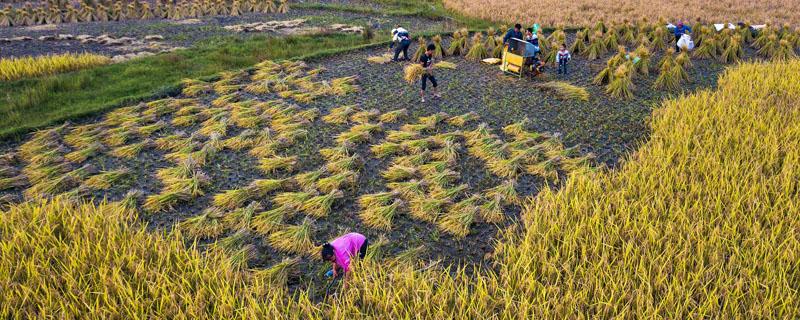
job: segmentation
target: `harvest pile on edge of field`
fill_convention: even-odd
[[[12,81],[24,78],[55,74],[77,70],[110,63],[111,59],[105,56],[87,53],[80,54],[66,53],[67,54],[32,57],[10,58],[4,58],[0,59],[0,81]]]
[[[133,1],[106,0],[77,2],[77,5],[71,1],[55,0],[48,0],[39,5],[34,5],[28,2],[22,7],[15,7],[9,4],[4,9],[0,9],[0,27],[23,26],[30,26],[44,24],[52,24],[99,21],[118,21],[133,20],[166,19],[178,20],[208,16],[238,16],[242,14],[253,12],[270,13],[276,12],[283,13],[287,12],[289,8],[287,0],[184,0],[170,1],[166,0],[146,1],[137,0]]]
[[[606,93],[612,97],[622,99],[633,99],[637,78],[649,76],[653,71],[659,74],[652,87],[659,90],[674,91],[680,90],[685,82],[690,81],[687,69],[692,67],[692,59],[701,60],[713,59],[725,64],[739,63],[745,59],[745,47],[753,47],[758,58],[773,60],[786,60],[796,58],[800,49],[800,32],[792,29],[787,25],[776,27],[768,25],[757,31],[751,30],[749,26],[738,26],[734,29],[725,28],[718,32],[713,25],[696,24],[692,33],[695,49],[691,51],[685,49],[676,54],[673,33],[665,27],[667,23],[664,19],[653,23],[642,20],[635,22],[610,23],[598,22],[591,27],[578,30],[571,43],[567,43],[567,33],[559,27],[547,36],[541,33],[539,39],[541,61],[555,68],[557,53],[561,44],[565,44],[575,58],[594,60],[604,57],[610,52],[618,52],[606,61],[606,66],[593,79],[592,84],[606,86]],[[503,51],[503,36],[492,27],[487,30],[485,35],[481,32],[470,34],[466,28],[455,32],[448,48],[443,48],[439,36],[431,39],[436,48],[434,58],[462,55],[468,60],[479,61],[486,58],[501,58]],[[553,90],[562,97],[576,99],[588,99],[584,89],[561,82],[541,84],[546,89]],[[422,69],[414,64],[405,68],[405,79],[410,83],[420,79]],[[411,61],[418,61],[429,41],[419,36],[417,49]],[[656,63],[652,60],[655,52],[663,52],[661,60]],[[371,57],[376,62],[382,57]]]
[[[544,25],[554,25],[561,23],[566,27],[592,25],[598,21],[621,22],[638,18],[644,18],[652,21],[662,18],[681,18],[688,22],[704,21],[710,23],[735,23],[741,21],[750,22],[754,24],[767,23],[774,23],[778,24],[789,23],[796,26],[800,23],[800,14],[793,9],[800,7],[800,2],[796,0],[782,0],[769,2],[770,6],[765,6],[761,3],[731,0],[677,0],[669,2],[647,2],[632,0],[621,0],[605,2],[599,2],[588,0],[581,0],[566,2],[555,0],[543,0],[539,1],[527,0],[510,2],[494,0],[443,0],[445,7],[476,17],[493,21],[497,20],[518,22],[527,24],[540,23]]]
[[[478,274],[423,266],[404,257],[382,260],[367,259],[354,267],[359,268],[346,292],[321,304],[310,303],[307,292],[298,292],[291,298],[280,288],[292,259],[267,270],[247,271],[236,260],[211,250],[204,255],[183,246],[180,232],[164,238],[127,225],[129,201],[101,207],[79,206],[59,200],[49,204],[28,203],[14,206],[0,216],[0,263],[3,315],[27,317],[38,315],[75,316],[92,312],[96,315],[135,317],[210,317],[351,318],[355,315],[379,315],[391,318],[410,317],[468,319],[494,316],[501,318],[653,317],[676,318],[709,317],[795,318],[800,314],[798,253],[800,249],[800,207],[797,202],[800,185],[800,79],[786,75],[800,74],[800,61],[745,64],[723,74],[715,91],[703,91],[667,102],[654,113],[652,137],[618,171],[577,170],[560,191],[546,189],[525,205],[523,234],[511,232],[499,243],[495,259],[497,270]],[[51,264],[52,258],[69,263]],[[106,293],[87,297],[86,292]]]

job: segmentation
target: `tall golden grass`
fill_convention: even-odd
[[[494,251],[494,269],[476,273],[408,261],[404,258],[357,261],[350,284],[335,297],[312,303],[309,292],[297,291],[291,297],[282,285],[288,263],[254,273],[219,251],[201,253],[177,232],[166,236],[146,232],[144,227],[132,226],[132,213],[120,205],[79,205],[58,200],[20,204],[0,213],[0,318],[254,318],[341,319],[364,318],[406,319],[663,318],[669,319],[708,318],[794,319],[800,317],[800,256],[800,106],[800,60],[765,64],[743,64],[723,74],[715,91],[703,91],[666,102],[653,113],[651,138],[620,168],[613,171],[584,168],[574,172],[560,190],[546,189],[525,204],[520,229],[508,231]]]
[[[789,23],[795,25],[800,24],[800,12],[794,9],[800,7],[800,0],[776,0],[767,2],[728,0],[697,0],[653,1],[627,0],[601,1],[582,0],[572,1],[548,0],[503,1],[495,0],[444,0],[445,7],[474,16],[495,21],[510,22],[538,23],[549,26],[584,27],[593,25],[598,21],[614,22],[631,21],[646,18],[652,21],[662,17],[666,19],[681,19],[692,22],[700,19],[708,23],[722,23],[742,21],[753,24],[769,23],[776,24]]]
[[[32,57],[10,58],[0,59],[0,81],[12,81],[27,78],[62,73],[107,64],[111,62],[110,58],[100,55],[85,53],[80,54],[66,53],[66,54]]]

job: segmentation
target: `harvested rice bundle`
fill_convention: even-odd
[[[256,215],[256,212],[262,210],[263,208],[260,203],[256,201],[251,201],[246,207],[242,208],[236,208],[232,211],[227,213],[223,218],[223,222],[229,229],[236,230],[248,230],[251,226],[251,222]]]
[[[183,86],[182,92],[185,96],[192,97],[197,97],[211,92],[213,89],[211,84],[207,82],[199,80],[193,79],[185,79],[181,82]]]
[[[607,52],[607,48],[603,40],[603,36],[602,32],[596,31],[589,44],[586,51],[587,59],[591,60],[595,60]]]
[[[485,59],[489,57],[489,53],[484,45],[483,40],[483,35],[480,33],[475,33],[472,39],[472,43],[469,51],[465,57],[470,60],[479,61]]]
[[[279,170],[291,172],[296,164],[297,164],[298,158],[297,156],[290,156],[286,157],[277,155],[272,157],[260,159],[258,168],[264,172],[268,174],[272,174]]]
[[[90,145],[85,147],[81,149],[76,150],[65,155],[64,158],[69,161],[73,163],[78,164],[83,162],[90,158],[99,154],[106,148],[99,142],[95,142]]]
[[[366,225],[370,227],[382,230],[390,231],[392,226],[393,219],[397,213],[398,208],[404,204],[403,200],[395,199],[392,204],[384,206],[369,207],[362,210],[359,215]]]
[[[482,219],[487,222],[492,223],[501,223],[505,218],[501,201],[498,197],[487,197],[488,199],[483,202],[479,208],[479,213]]]
[[[356,123],[362,124],[366,124],[371,122],[372,120],[380,115],[380,111],[376,109],[372,109],[370,110],[366,110],[354,113],[350,116],[350,120]]]
[[[450,55],[458,56],[466,53],[466,44],[468,35],[468,31],[466,29],[462,29],[456,31],[453,35],[450,45],[449,50],[448,49]]]
[[[422,78],[423,74],[427,71],[419,64],[410,64],[404,68],[404,78],[407,83],[412,84]]]
[[[131,171],[125,168],[109,171],[104,171],[96,174],[89,177],[83,181],[82,185],[88,188],[95,190],[107,190],[116,185],[120,185],[125,179],[130,177]]]
[[[430,190],[429,196],[433,198],[446,199],[451,199],[457,197],[469,189],[469,185],[465,184],[461,184],[457,186],[453,187],[445,187],[444,185],[436,184],[431,184],[429,188]]]
[[[426,196],[420,196],[410,201],[409,210],[410,215],[414,218],[425,222],[434,223],[443,213],[445,207],[451,204],[450,199],[443,199]]]
[[[383,114],[379,117],[379,121],[382,123],[394,123],[403,118],[407,117],[408,113],[407,109],[403,108],[387,112]]]
[[[327,172],[324,168],[316,170],[306,172],[298,174],[291,178],[293,182],[300,186],[301,189],[307,189],[315,186],[316,182],[320,179],[321,176]]]
[[[676,68],[682,68],[671,59],[667,60],[662,60],[660,71],[659,75],[654,83],[654,87],[658,89],[675,90],[680,89],[680,78],[676,77],[677,73],[673,71]]]
[[[394,257],[388,260],[387,263],[390,265],[400,265],[404,264],[409,265],[419,262],[419,257],[424,253],[426,249],[424,245],[421,245],[416,247],[407,249],[401,252]]]
[[[694,57],[700,59],[709,59],[717,57],[719,51],[720,51],[718,42],[717,37],[709,36],[699,45],[697,49],[693,51]]]
[[[455,116],[451,117],[445,121],[451,125],[459,127],[463,127],[467,123],[472,121],[476,121],[480,118],[478,114],[474,112],[470,112],[457,116]]]
[[[346,105],[344,106],[338,107],[331,109],[328,115],[322,117],[322,120],[327,123],[334,124],[346,124],[351,115],[358,111],[358,108],[354,105]]]
[[[292,213],[299,211],[302,207],[302,204],[307,200],[314,196],[319,195],[315,192],[285,192],[277,194],[274,198],[273,196],[272,202],[277,205],[283,207]]]
[[[275,231],[280,229],[287,216],[295,213],[282,206],[279,206],[268,211],[259,213],[252,219],[251,227],[258,233],[264,236],[268,235]]]
[[[401,154],[404,150],[401,144],[392,142],[383,142],[383,143],[371,146],[370,149],[375,157],[380,158],[385,158],[387,157]]]
[[[615,71],[613,80],[609,83],[606,92],[612,96],[618,98],[629,99],[633,97],[633,91],[632,75],[631,70],[627,63],[619,66]]]
[[[656,27],[651,34],[650,40],[653,50],[663,50],[668,47],[667,42],[667,38],[668,36],[666,27]]]
[[[456,64],[451,62],[445,61],[441,61],[435,64],[434,63],[434,68],[437,69],[449,69],[453,70],[456,69]]]
[[[389,53],[388,53],[378,56],[371,56],[367,58],[367,61],[371,63],[380,64],[386,64],[392,61],[393,55]]]
[[[326,161],[331,162],[351,157],[353,148],[355,147],[353,143],[345,142],[336,147],[324,148],[319,150],[320,154]]]
[[[365,261],[379,261],[382,259],[386,249],[386,245],[390,242],[385,235],[381,234],[377,238],[373,243],[371,240],[364,258]]]
[[[524,163],[527,159],[527,155],[522,154],[505,159],[503,158],[499,158],[488,161],[486,165],[490,172],[494,174],[499,177],[508,178],[515,178],[521,173]]]
[[[424,37],[419,37],[417,41],[417,49],[412,57],[412,62],[419,62],[421,58],[425,53],[427,45],[427,42]]]
[[[187,219],[178,223],[176,227],[177,229],[193,238],[211,238],[220,236],[224,232],[225,227],[222,221],[225,213],[214,207],[204,210],[202,214]]]
[[[433,51],[433,57],[439,59],[443,58],[446,54],[446,53],[442,45],[442,39],[440,35],[436,35],[432,37],[432,41],[435,47]]]
[[[419,180],[415,180],[414,179],[404,182],[391,182],[386,184],[387,188],[389,188],[394,193],[404,199],[413,199],[420,196],[424,195],[424,189],[426,185],[426,182]]]
[[[687,51],[683,50],[682,50],[680,54],[679,53],[675,59],[676,64],[677,64],[684,68],[688,68],[692,67],[692,63]]]
[[[257,291],[257,296],[266,296],[274,290],[286,290],[288,287],[288,280],[290,276],[298,271],[297,266],[300,261],[300,257],[294,257],[292,258],[285,258],[279,262],[265,269],[261,269],[252,271],[252,280]]]
[[[359,206],[363,209],[365,209],[376,206],[382,206],[386,205],[398,195],[398,193],[392,192],[380,192],[382,193],[368,194],[360,196],[358,200]]]
[[[279,230],[277,230],[270,234],[268,238],[268,243],[273,247],[284,252],[296,254],[305,254],[310,255],[315,253],[315,247],[312,241],[313,221],[309,218],[305,218],[300,225],[288,225]]]
[[[521,200],[516,190],[516,184],[515,180],[509,179],[496,186],[483,191],[483,194],[488,198],[497,198],[506,204],[513,205],[517,205],[521,203]]]
[[[444,215],[438,221],[439,228],[444,231],[451,234],[457,238],[461,238],[466,237],[469,233],[470,227],[474,221],[475,217],[479,210],[478,206],[476,205],[478,198],[476,195],[463,200],[452,205]]]
[[[330,212],[334,201],[343,197],[344,193],[340,190],[334,189],[324,195],[315,196],[305,201],[302,206],[301,210],[311,217],[320,218],[326,217]]]
[[[317,189],[322,192],[328,193],[338,189],[342,189],[347,186],[353,186],[357,183],[358,176],[355,172],[351,171],[344,171],[328,177],[320,178],[316,183]]]
[[[573,43],[570,47],[570,51],[575,54],[581,54],[587,51],[587,47],[585,39],[588,32],[587,28],[582,30],[577,32],[576,37]]]
[[[537,176],[549,181],[553,181],[557,180],[559,176],[558,169],[558,164],[561,159],[559,158],[555,158],[551,159],[545,160],[538,163],[529,165],[525,168],[527,173],[533,175]]]
[[[148,147],[152,146],[153,142],[149,138],[139,143],[131,144],[126,146],[118,147],[110,151],[110,155],[120,158],[125,158],[129,159],[136,158],[142,150]]]
[[[634,52],[634,57],[640,59],[634,65],[635,72],[637,72],[643,75],[649,75],[650,68],[651,54],[648,48],[644,46],[639,46]]]
[[[417,175],[418,172],[416,168],[399,165],[393,165],[381,173],[382,177],[388,181],[399,181],[408,179],[412,178]]]
[[[356,170],[362,164],[360,156],[354,153],[352,156],[330,161],[326,164],[324,168],[327,172],[334,173],[339,173],[343,172]]]
[[[771,55],[771,59],[775,61],[783,61],[797,58],[797,54],[796,54],[792,43],[785,39],[781,39],[779,42],[779,46],[773,54]]]
[[[536,85],[543,89],[552,91],[561,97],[565,99],[573,100],[588,101],[590,96],[587,90],[583,87],[576,86],[566,82],[560,81],[551,81],[543,83]]]

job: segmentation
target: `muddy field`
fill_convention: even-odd
[[[657,73],[635,78],[635,98],[631,100],[611,99],[605,92],[605,88],[590,83],[610,55],[592,62],[578,55],[570,62],[570,75],[556,75],[552,67],[542,76],[533,80],[504,75],[497,67],[466,60],[461,57],[447,57],[443,60],[457,64],[455,70],[436,70],[442,98],[419,103],[418,84],[410,85],[403,81],[402,70],[406,63],[370,64],[365,58],[385,53],[389,49],[381,47],[353,52],[309,62],[308,70],[323,70],[318,77],[320,81],[353,76],[357,78],[358,91],[344,95],[329,95],[310,102],[283,99],[276,94],[253,94],[237,88],[241,100],[264,101],[286,100],[301,110],[318,109],[320,114],[304,126],[308,136],[280,150],[280,155],[297,156],[299,160],[291,172],[279,171],[268,175],[258,168],[259,159],[245,150],[220,150],[202,169],[211,182],[203,188],[204,195],[181,202],[172,210],[141,215],[141,220],[154,230],[171,230],[177,223],[199,215],[212,205],[213,196],[224,191],[244,187],[256,179],[282,179],[324,167],[327,161],[320,156],[319,149],[335,147],[337,135],[350,129],[355,123],[329,124],[319,119],[338,106],[353,105],[362,110],[376,109],[382,114],[399,109],[408,109],[408,118],[397,123],[386,123],[365,142],[357,144],[353,151],[360,159],[355,183],[344,188],[344,197],[335,201],[329,215],[314,221],[313,242],[318,245],[348,231],[362,232],[373,240],[385,235],[389,241],[386,247],[389,256],[422,245],[426,248],[417,257],[423,260],[440,260],[445,264],[463,265],[484,264],[500,231],[515,223],[520,209],[517,205],[506,205],[506,219],[498,223],[477,220],[469,226],[470,233],[462,238],[444,232],[435,224],[414,219],[404,209],[393,219],[391,231],[366,227],[360,215],[357,197],[387,190],[387,182],[380,174],[390,166],[391,158],[377,158],[371,154],[370,147],[383,141],[388,132],[416,122],[418,118],[443,112],[452,117],[474,111],[480,118],[462,129],[442,122],[424,136],[475,129],[479,123],[485,123],[505,142],[513,141],[501,128],[527,118],[525,129],[557,138],[566,147],[576,147],[580,155],[594,155],[593,166],[614,166],[648,136],[647,119],[660,100],[682,92],[662,92],[651,88]],[[176,166],[166,157],[170,152],[146,146],[135,158],[125,159],[102,152],[79,165],[90,164],[93,172],[127,168],[132,172],[130,177],[106,190],[95,190],[83,196],[119,201],[131,189],[141,190],[145,196],[158,194],[165,186],[155,175],[156,170]],[[118,35],[140,35],[153,33],[155,28],[177,44],[189,44],[192,40],[174,38],[202,39],[220,32],[218,25],[259,20],[260,16],[233,18],[212,18],[204,21],[204,27],[157,22],[138,22],[139,28],[127,23],[100,25],[63,25],[63,32],[106,32]],[[450,168],[459,174],[455,185],[465,184],[469,187],[453,200],[459,201],[498,185],[507,180],[487,170],[487,163],[466,150],[467,141],[460,137],[457,163]],[[265,267],[293,254],[279,251],[270,245],[266,236],[249,232],[244,243],[255,247],[248,260],[251,268]],[[726,67],[714,61],[696,61],[688,71],[690,80],[682,89],[688,92],[715,86],[716,78]],[[561,80],[587,88],[591,96],[588,102],[563,99],[550,92],[537,89],[533,84],[551,80]],[[520,197],[533,196],[547,185],[556,189],[567,177],[567,172],[562,171],[557,179],[549,181],[531,174],[522,174],[515,178],[516,190]],[[171,124],[176,116],[168,113],[149,120],[144,125],[162,121],[168,125],[149,135],[137,137],[126,143],[131,144],[148,139],[154,140],[181,132],[189,135],[201,129],[201,123],[180,127]],[[291,280],[294,287],[310,286],[324,271],[324,266],[314,256],[300,255],[304,258],[297,276]],[[442,28],[439,22],[402,17],[402,22],[414,29]],[[5,200],[20,201],[28,184],[0,191]],[[320,12],[296,10],[287,15],[270,15],[270,20],[319,15]],[[200,109],[207,109],[221,94],[211,93],[197,98]],[[106,116],[77,120],[71,127],[103,122]],[[287,217],[286,225],[300,225],[305,217],[302,213]],[[244,131],[242,127],[230,126],[223,138],[235,137]],[[202,238],[200,242],[204,245],[235,233],[228,229],[221,236]],[[59,141],[56,148],[61,155],[78,149]],[[255,200],[266,210],[274,206],[269,196]],[[22,55],[55,48],[16,48]],[[1,149],[0,154],[13,152],[21,146],[12,142]],[[344,20],[372,21],[364,16],[342,14]],[[12,171],[20,172],[26,162],[16,162]],[[399,20],[384,17],[380,25],[384,26]],[[659,52],[652,57],[655,63],[661,57]],[[0,32],[24,32],[13,29]],[[207,138],[197,141],[207,143]]]
[[[88,35],[95,37],[105,35],[115,38],[128,37],[141,40],[150,35],[161,35],[164,39],[157,42],[166,47],[188,47],[208,39],[222,37],[233,37],[244,39],[259,35],[279,35],[273,32],[234,32],[223,28],[227,26],[257,22],[282,21],[297,19],[306,19],[305,27],[324,27],[333,24],[346,24],[356,26],[366,26],[386,32],[397,23],[401,23],[411,30],[416,31],[449,30],[453,29],[449,21],[438,21],[412,16],[374,16],[366,14],[332,10],[295,9],[285,13],[250,13],[239,16],[219,16],[182,20],[138,20],[80,23],[72,23],[26,27],[14,27],[0,28],[0,38],[31,37],[30,41],[17,41],[2,43],[3,49],[0,53],[1,57],[35,56],[46,54],[56,54],[70,52],[89,52],[112,56],[131,52],[128,48],[121,46],[111,46],[94,43],[83,43],[77,40],[40,41],[39,37],[46,36],[71,35],[75,36]]]

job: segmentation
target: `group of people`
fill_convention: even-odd
[[[541,73],[545,64],[540,57],[541,51],[538,34],[540,29],[539,24],[535,24],[531,27],[526,29],[523,37],[521,24],[518,23],[508,30],[503,38],[503,45],[507,45],[511,52],[521,53],[526,59],[526,65],[530,66],[535,73]],[[566,44],[561,43],[555,57],[555,61],[557,65],[557,73],[567,75],[567,65],[571,58],[571,53],[566,49]],[[519,46],[524,45],[524,47]]]
[[[436,45],[428,44],[425,52],[420,58],[419,62],[425,70],[421,78],[420,98],[423,103],[425,102],[425,94],[427,87],[427,83],[430,82],[433,87],[433,97],[437,99],[441,97],[437,91],[438,87],[438,83],[433,73],[434,60],[433,53]],[[394,53],[392,61],[405,61],[409,60],[408,51],[411,41],[409,31],[398,24],[391,31],[392,37],[392,41],[390,45],[390,49],[394,48]],[[400,54],[402,54],[402,59],[400,58]]]

